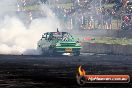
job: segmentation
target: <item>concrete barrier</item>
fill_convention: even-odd
[[[86,53],[92,53],[105,54],[109,54],[124,55],[132,55],[132,45],[124,45],[114,44],[110,44],[96,43],[90,43],[84,42],[83,45],[83,49],[82,47],[81,52]]]

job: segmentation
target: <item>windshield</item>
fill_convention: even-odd
[[[74,41],[74,37],[73,39],[72,35],[68,34],[70,33],[64,32],[55,32],[57,33],[53,33],[52,38],[53,40],[64,41]]]

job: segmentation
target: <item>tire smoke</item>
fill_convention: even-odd
[[[37,45],[37,43],[41,37],[44,32],[52,31],[56,31],[56,28],[60,28],[59,20],[55,17],[54,13],[47,7],[49,6],[45,6],[41,5],[40,8],[40,9],[45,15],[45,17],[39,17],[35,19],[31,19],[33,20],[28,25],[28,27],[24,25],[24,23],[18,18],[17,14],[13,13],[14,14],[10,14],[14,9],[15,6],[13,5],[16,5],[17,1],[11,0],[1,0],[0,6],[0,8],[3,4],[5,8],[10,8],[10,10],[8,9],[6,9],[6,11],[0,9],[1,13],[0,11],[0,54],[13,54],[17,55],[21,54],[32,55],[40,54],[36,51]],[[11,1],[13,2],[12,4],[10,3]],[[13,7],[12,9],[9,7]]]

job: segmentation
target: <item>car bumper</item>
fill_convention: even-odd
[[[79,50],[83,47],[57,47],[59,48],[55,48],[54,51],[54,52],[61,53],[73,53],[79,51],[81,51]]]

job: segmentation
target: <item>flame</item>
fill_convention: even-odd
[[[79,70],[78,68],[79,74],[80,76],[84,76],[86,73],[84,69],[83,70],[82,66],[79,66]]]

